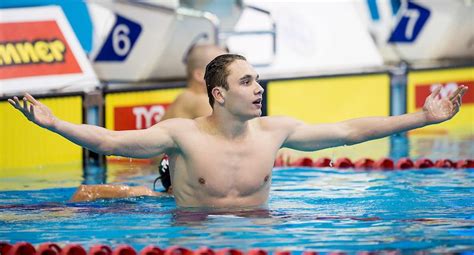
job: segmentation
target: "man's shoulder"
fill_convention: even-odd
[[[186,89],[176,98],[180,100],[193,101],[198,101],[207,98],[207,93],[198,93],[194,91],[187,89]]]
[[[199,111],[204,111],[200,108],[205,107],[205,111],[207,114],[209,109],[210,109],[208,97],[206,93],[196,93],[192,91],[186,91],[179,95],[174,104],[175,104],[180,107],[183,111],[190,113],[196,113],[194,114],[190,114],[196,116],[200,116],[203,114]]]

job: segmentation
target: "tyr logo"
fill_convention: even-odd
[[[118,107],[114,108],[114,130],[130,130],[145,129],[152,126],[157,123],[162,119],[169,104],[170,103],[158,103],[160,104],[141,105]]]
[[[135,129],[143,129],[148,128],[155,124],[159,122],[164,115],[165,111],[164,107],[160,105],[156,105],[149,108],[145,107],[134,107],[132,111],[135,117]]]

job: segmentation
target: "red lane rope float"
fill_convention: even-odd
[[[207,247],[201,247],[194,251],[194,254],[196,255],[215,255],[215,251]]]
[[[60,254],[62,250],[57,244],[53,243],[44,243],[40,245],[39,246],[36,252],[37,255],[58,255]]]
[[[396,169],[407,169],[414,168],[414,164],[412,160],[408,158],[402,158],[398,160],[396,164]]]
[[[218,250],[216,253],[216,255],[242,255],[245,254],[241,251],[236,249],[227,248],[223,248],[225,249]]]
[[[269,253],[266,251],[261,249],[255,248],[254,249],[250,249],[247,253],[247,255],[266,255]]]
[[[38,249],[37,249],[35,254],[38,255],[87,255],[87,253],[84,248],[83,249],[80,245],[72,244],[67,245],[61,249],[57,244],[47,242],[49,243],[44,243],[38,246]],[[1,252],[3,253],[1,254],[7,254],[5,253]]]
[[[100,244],[98,244],[91,247],[90,248],[88,255],[112,255],[112,250],[109,246]]]
[[[419,169],[431,168],[435,167],[438,168],[453,169],[474,168],[474,160],[468,159],[455,161],[448,159],[439,159],[434,162],[432,160],[425,158],[420,158],[415,161],[409,158],[401,158],[396,162],[392,159],[383,157],[377,160],[367,158],[363,158],[353,162],[349,158],[345,157],[339,158],[334,161],[326,157],[319,158],[315,160],[307,157],[303,157],[293,161],[288,160],[288,156],[285,160],[283,156],[279,156],[275,161],[274,167],[315,167],[319,168],[328,167],[332,167],[342,169],[351,168],[360,169],[383,170],[389,170]]]
[[[139,254],[142,255],[163,255],[165,251],[158,247],[153,245],[149,245],[142,249]]]
[[[313,165],[313,161],[312,159],[307,157],[303,157],[303,158],[298,159],[290,164],[290,166],[296,167],[297,166],[308,167],[312,167]]]
[[[289,251],[277,251],[273,254],[276,255],[291,255],[291,252]]]
[[[193,255],[193,251],[190,250],[183,247],[177,246],[171,246],[165,250],[164,255]]]
[[[348,168],[353,168],[354,166],[354,165],[350,159],[345,157],[343,158],[341,158],[337,159],[334,165],[335,168],[339,168],[343,169]]]
[[[87,253],[85,249],[81,246],[77,244],[69,244],[62,248],[60,255],[87,255]]]
[[[374,166],[375,161],[371,159],[365,158],[363,158],[358,160],[354,163],[354,167],[357,169],[372,169]]]
[[[434,163],[429,159],[425,158],[421,158],[415,161],[415,168],[423,169],[426,168],[430,168],[434,166]]]
[[[374,168],[377,169],[383,170],[383,169],[387,170],[391,170],[394,169],[394,161],[392,159],[386,158],[382,158],[374,162]]]
[[[112,255],[137,255],[137,253],[131,246],[127,245],[119,245],[113,250]]]
[[[11,245],[8,243],[4,242],[0,242],[0,254],[5,255],[7,254],[10,249],[11,249],[12,245]]]
[[[461,160],[457,161],[456,166],[456,168],[474,168],[474,160],[468,159],[464,160]]]
[[[313,162],[313,167],[331,167],[331,161],[332,163],[331,159],[327,158],[320,158]]]
[[[434,166],[440,168],[455,168],[456,166],[456,164],[452,161],[448,159],[440,159],[436,161],[435,160]]]
[[[18,242],[9,248],[7,255],[36,255],[36,251],[34,247],[29,243],[25,242]]]

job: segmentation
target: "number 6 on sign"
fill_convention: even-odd
[[[130,39],[128,36],[130,32],[130,31],[129,27],[124,24],[120,24],[114,28],[113,33],[112,41],[113,43],[113,49],[116,54],[120,56],[125,56],[130,51],[131,45]]]
[[[112,29],[95,60],[96,62],[105,61],[124,61],[130,53],[142,30],[141,26],[137,23],[118,15],[115,23]]]

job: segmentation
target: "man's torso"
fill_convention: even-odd
[[[261,123],[263,118],[257,118],[250,121],[248,131],[245,136],[234,139],[225,138],[201,127],[200,123],[202,119],[194,120],[182,120],[186,124],[182,126],[178,137],[174,138],[180,150],[170,154],[171,177],[174,195],[178,205],[186,207],[254,207],[266,204],[271,182],[271,174],[276,154],[284,140],[284,135],[280,132],[263,127]]]

